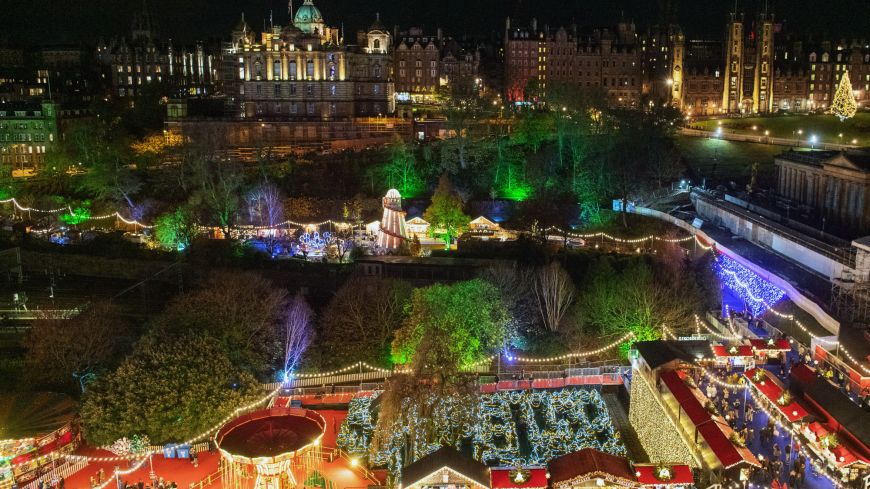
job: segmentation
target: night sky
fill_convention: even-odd
[[[623,11],[626,18],[635,20],[640,29],[659,20],[664,0],[361,0],[314,0],[330,25],[345,25],[347,39],[354,39],[353,32],[370,24],[377,11],[387,27],[417,25],[432,28],[441,26],[450,33],[483,35],[502,31],[506,15],[524,22],[535,15],[541,24],[554,25],[576,23],[581,26],[610,26],[616,23]],[[9,42],[21,45],[86,42],[128,33],[133,13],[141,9],[142,0],[2,0],[0,11],[0,43],[5,36]],[[226,37],[243,10],[250,24],[260,28],[272,9],[276,23],[287,23],[287,2],[277,0],[147,0],[149,9],[158,23],[161,36],[188,42],[195,39],[212,39]],[[856,37],[870,40],[870,0],[771,0],[770,4],[778,20],[785,19],[790,30],[802,34],[810,33],[832,39]],[[677,16],[688,38],[720,39],[722,35],[724,15],[734,6],[733,0],[670,0],[676,4]],[[739,0],[739,8],[754,12],[764,0]],[[296,6],[303,0],[294,0]]]

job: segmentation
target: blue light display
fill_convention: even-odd
[[[714,269],[722,285],[727,288],[744,301],[754,316],[759,316],[786,296],[785,292],[731,258],[720,254],[714,264]]]

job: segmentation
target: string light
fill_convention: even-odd
[[[792,314],[783,313],[774,309],[772,305],[763,298],[755,296],[747,284],[735,278],[735,283],[742,287],[748,297],[759,303],[763,304],[767,311],[771,312],[778,317],[792,321],[795,324],[806,334],[812,339],[828,346],[833,346],[838,344],[839,340],[830,340],[819,336],[813,333]],[[866,374],[870,374],[870,369],[863,364],[855,357],[841,344],[839,346],[839,352],[843,354],[850,362]],[[723,269],[722,271],[728,274],[733,272]]]
[[[236,409],[206,430],[181,443],[170,445],[174,448],[185,445],[191,445],[206,438],[212,433],[228,422],[242,414],[266,402],[277,395],[285,385],[283,383],[263,397]],[[68,459],[75,460],[86,460],[90,462],[99,462],[131,460],[142,456],[146,457],[161,452],[163,448],[151,449],[141,453],[109,457],[94,457],[79,455],[67,454],[62,456]]]
[[[723,335],[715,331],[702,321],[700,319],[696,314],[695,316],[696,331],[700,336],[701,332],[700,327],[702,327],[711,335],[720,339],[727,341],[737,341],[742,340],[742,337],[738,335]]]
[[[633,332],[629,332],[620,339],[602,347],[597,349],[583,352],[577,352],[546,358],[535,358],[507,355],[505,357],[510,361],[516,361],[526,363],[543,363],[595,355],[617,347],[624,342],[636,337]]]
[[[703,375],[712,382],[724,388],[734,389],[747,390],[756,407],[767,415],[769,420],[773,420],[776,425],[788,433],[793,437],[801,435],[799,431],[785,425],[779,421],[779,415],[772,413],[765,408],[766,400],[758,398],[754,389],[750,388],[753,382],[747,382],[743,384],[734,384],[723,382],[702,365],[698,365]],[[808,456],[807,460],[813,465],[817,472],[824,474],[837,488],[842,487],[837,477],[827,471],[826,466],[813,463],[816,454],[812,452],[808,452],[803,449],[804,444],[801,442],[799,452],[800,453]],[[818,462],[826,462],[823,458]]]
[[[587,239],[602,237],[619,243],[634,244],[646,241],[659,241],[671,243],[682,243],[694,239],[696,236],[690,236],[682,238],[665,238],[654,235],[649,235],[644,237],[629,239],[615,237],[607,233],[601,232],[587,234],[583,234],[570,232],[566,232],[559,228],[554,226],[547,227],[545,231],[555,231],[564,235],[566,234],[571,237]]]

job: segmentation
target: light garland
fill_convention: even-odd
[[[730,336],[721,334],[716,332],[700,319],[698,315],[695,315],[694,320],[695,320],[696,330],[698,334],[701,334],[701,326],[711,335],[720,339],[727,341],[738,341],[744,339],[740,336],[735,334]],[[732,329],[732,333],[734,332]]]
[[[756,408],[763,412],[779,427],[790,434],[793,438],[800,435],[799,431],[785,425],[779,421],[779,415],[772,413],[764,407],[766,400],[758,398],[753,387],[752,382],[747,382],[742,385],[723,382],[717,378],[702,365],[698,365],[705,377],[724,388],[747,390]],[[806,460],[820,473],[825,475],[835,486],[839,488],[843,487],[836,476],[828,472],[825,465],[820,466],[812,462],[816,455],[813,452],[804,450],[805,444],[801,443],[798,452],[804,455],[808,455]],[[825,462],[823,459],[819,461]]]
[[[778,287],[760,277],[754,272],[727,256],[719,255],[716,259],[714,266],[716,272],[721,282],[748,303],[754,316],[760,316],[768,308],[787,295]]]
[[[253,402],[238,408],[233,411],[221,420],[206,430],[181,443],[171,445],[173,448],[185,445],[191,445],[206,438],[212,433],[228,422],[242,414],[256,407],[274,397],[284,388],[285,384],[281,384],[265,396]],[[132,460],[142,456],[147,456],[162,452],[163,448],[159,448],[146,451],[142,453],[128,455],[108,457],[94,457],[70,454],[61,455],[66,458],[73,460],[86,460],[89,462],[102,462]]]
[[[580,358],[595,355],[617,347],[624,342],[635,337],[634,332],[629,332],[621,338],[609,344],[597,349],[583,352],[576,352],[552,357],[542,358],[535,358],[516,356],[506,354],[506,359],[509,361],[516,361],[526,363],[543,363],[569,359],[572,358]]]
[[[670,243],[680,243],[689,241],[695,238],[694,235],[682,238],[665,238],[654,235],[650,235],[643,237],[630,239],[622,238],[618,238],[607,233],[601,232],[586,234],[566,232],[559,228],[554,226],[547,227],[545,231],[555,231],[561,234],[576,238],[589,239],[601,237],[616,242],[630,244],[635,244],[647,241],[660,241]]]

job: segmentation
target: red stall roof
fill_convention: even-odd
[[[547,471],[543,468],[536,468],[528,469],[529,473],[529,479],[523,483],[516,483],[510,476],[510,472],[514,470],[513,468],[491,468],[491,487],[494,489],[525,489],[546,488],[548,485],[548,480],[546,476]]]
[[[816,379],[817,376],[815,370],[809,367],[803,363],[799,363],[791,369],[790,375],[800,383],[806,385],[813,383]]]
[[[695,426],[708,421],[712,418],[709,413],[675,371],[669,371],[661,374],[662,380],[677,400],[680,406]]]
[[[782,338],[775,340],[769,338],[767,339],[750,339],[751,347],[757,350],[780,351],[789,351],[793,348],[791,344],[787,339]]]
[[[753,357],[754,353],[752,347],[748,345],[737,345],[733,347],[723,345],[713,345],[713,350],[716,357]],[[731,352],[732,347],[736,351]]]
[[[802,405],[797,402],[796,398],[792,395],[792,402],[784,406],[779,404],[778,400],[783,393],[784,389],[780,382],[765,369],[751,369],[744,374],[749,382],[758,390],[775,406],[777,410],[791,422],[795,422],[808,416],[808,412]],[[756,382],[754,379],[755,373],[760,370],[764,375],[764,380]],[[763,386],[761,382],[765,382]]]
[[[662,481],[655,477],[655,473],[656,465],[635,465],[637,479],[641,484],[658,486],[665,485],[692,485],[694,482],[692,471],[688,465],[680,464],[676,465],[669,465],[672,477],[669,481]]]
[[[724,468],[728,469],[742,462],[745,462],[759,467],[758,460],[745,448],[741,449],[733,444],[723,430],[725,427],[714,421],[697,426],[698,430]]]
[[[661,378],[672,394],[678,401],[688,398],[694,398],[694,395],[686,384],[679,376],[676,371],[668,371],[661,374]]]

